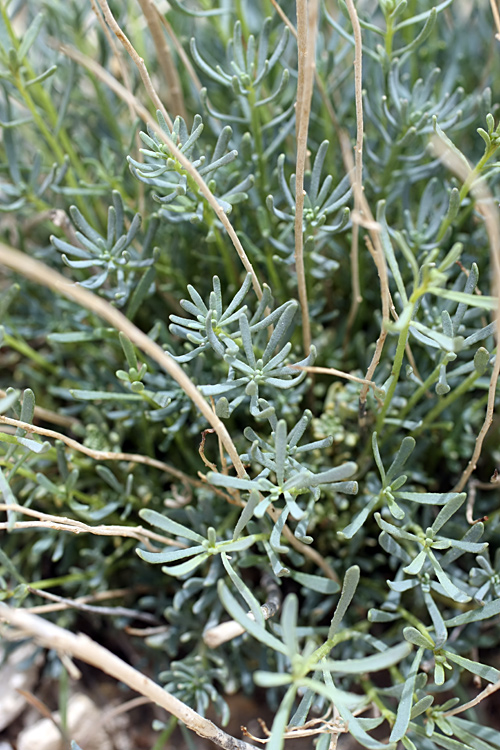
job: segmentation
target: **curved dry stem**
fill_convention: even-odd
[[[0,423],[20,428],[28,432],[61,441],[69,447],[88,456],[97,460],[120,460],[144,464],[158,469],[176,477],[183,482],[187,483],[200,487],[206,487],[202,481],[191,478],[183,472],[166,463],[148,456],[140,454],[93,450],[73,439],[61,433],[8,417],[0,414]]]
[[[105,320],[118,330],[123,332],[135,345],[154,360],[179,384],[214,429],[221,440],[240,476],[247,474],[233,442],[225,426],[213,411],[202,395],[180,366],[172,357],[108,302],[82,287],[68,282],[62,275],[40,262],[0,242],[0,263],[28,278],[76,302]]]
[[[382,312],[382,325],[380,334],[377,340],[375,350],[370,364],[366,373],[366,380],[372,380],[375,370],[379,363],[387,335],[386,324],[389,320],[390,316],[390,293],[387,266],[379,235],[378,230],[374,229],[370,232],[374,242],[371,241],[370,237],[365,237],[366,244],[376,266],[379,278],[381,292]],[[364,425],[366,402],[369,385],[363,385],[360,395],[360,425]],[[369,208],[363,196],[365,213]]]
[[[152,101],[156,109],[161,111],[171,131],[174,125],[169,115],[159,97],[153,85],[143,58],[139,56],[132,44],[115,19],[108,4],[107,0],[96,0],[99,6],[106,22],[125,49],[137,67],[145,88]]]
[[[126,88],[133,96],[132,84],[130,78],[128,67],[124,63],[120,49],[116,43],[114,38],[106,22],[100,9],[97,4],[97,0],[90,0],[91,7],[99,24],[103,31],[115,57],[118,64],[121,75]],[[135,115],[132,105],[128,104],[130,114],[133,119]]]
[[[492,269],[492,295],[500,295],[500,216],[497,203],[483,180],[479,180],[471,185],[471,192],[476,200],[476,208],[483,217],[490,245],[490,254]],[[500,338],[500,300],[495,314],[497,351],[489,385],[486,414],[480,431],[476,439],[474,450],[466,468],[452,491],[461,492],[471,475],[475,471],[481,452],[484,440],[493,420],[496,390],[500,372],[500,356],[498,350],[498,346]],[[434,136],[432,140],[433,146],[445,165],[458,175],[463,182],[470,178],[471,170],[467,169],[464,161],[458,158],[452,150],[439,137]]]
[[[125,86],[132,97],[133,95],[133,90],[128,67],[124,61],[119,47],[116,42],[114,37],[107,24],[100,9],[97,5],[97,0],[90,0],[91,7],[99,24],[100,25],[117,61],[119,70]],[[137,152],[136,158],[143,162],[143,156],[141,152],[141,141],[138,131],[135,136],[135,141]],[[142,213],[144,209],[144,185],[142,182],[139,187],[139,205]],[[127,104],[132,121],[135,119],[135,112],[129,100]]]
[[[372,381],[373,376],[380,359],[387,335],[385,324],[390,318],[391,299],[389,287],[387,264],[379,236],[380,227],[374,218],[364,193],[362,189],[354,193],[359,197],[359,210],[353,212],[352,221],[364,227],[369,233],[370,237],[365,237],[365,242],[375,264],[379,278],[381,295],[382,319],[381,331],[376,343],[375,351],[365,377],[367,381]],[[348,133],[340,124],[321,80],[318,86],[323,101],[339,138],[342,157],[347,174],[356,176],[356,168]],[[364,384],[360,394],[360,426],[364,425],[367,395],[369,386]],[[350,182],[355,190],[355,176]]]
[[[375,389],[377,388],[376,383],[370,380],[364,379],[334,368],[329,367],[313,366],[290,365],[291,369],[303,370],[307,372],[330,375],[342,378],[350,381],[359,383]]]
[[[296,110],[296,132],[297,146],[296,169],[295,230],[295,262],[297,278],[299,300],[301,305],[304,349],[306,354],[310,352],[311,342],[311,336],[303,248],[304,173],[306,164],[308,131],[314,80],[316,43],[319,9],[319,0],[297,0],[297,34],[298,56],[298,80]]]
[[[387,333],[384,328],[385,322],[389,320],[390,298],[387,267],[379,238],[379,226],[373,217],[362,188],[362,161],[363,127],[361,43],[356,48],[359,59],[358,72],[355,76],[356,115],[357,119],[357,144],[355,156],[353,160],[349,136],[345,129],[341,127],[324,85],[316,70],[314,73],[316,84],[321,97],[338,136],[346,173],[350,174],[354,171],[355,176],[351,181],[355,196],[355,207],[359,200],[358,210],[353,212],[353,239],[352,248],[355,248],[353,262],[353,251],[351,251],[351,264],[353,268],[358,269],[358,251],[357,247],[359,232],[357,225],[362,225],[369,231],[372,241],[368,248],[374,260],[380,280],[382,307],[382,327],[371,363],[366,374],[366,381],[370,381],[380,360]],[[352,278],[353,302],[349,316],[347,328],[348,333],[362,299],[359,285],[357,269]],[[276,0],[271,0],[272,4],[295,38],[297,38],[297,31]],[[364,414],[369,385],[364,386],[360,395],[360,415]],[[362,189],[356,190],[356,184],[360,185]],[[362,211],[364,218],[360,217]]]
[[[136,115],[146,123],[163,141],[167,146],[170,152],[198,186],[199,190],[213,210],[228,234],[246,271],[251,274],[253,288],[258,298],[262,298],[262,289],[254,269],[229,219],[208,186],[189,160],[180,150],[174,142],[170,140],[159,126],[157,122],[137,98],[132,96],[113,76],[94,60],[78,51],[65,45],[58,45],[58,49],[68,57],[86,68],[113,91],[121,99],[126,102],[130,101],[134,108]]]
[[[92,526],[80,521],[65,517],[48,514],[13,503],[0,503],[0,510],[9,511],[37,519],[33,522],[4,522],[0,523],[0,529],[20,528],[18,529],[37,528],[53,529],[70,532],[75,534],[86,533],[101,536],[118,536],[128,538],[134,538],[143,543],[151,549],[156,549],[150,544],[150,540],[166,545],[184,547],[185,545],[155,532],[144,529],[140,526],[132,527],[117,525],[108,525]]]
[[[61,597],[55,597],[42,589],[38,589],[29,587],[30,592],[35,594],[44,598],[50,599],[57,603],[45,605],[38,605],[23,609],[23,611],[33,614],[44,614],[57,611],[63,611],[71,607],[79,608],[93,602],[125,597],[131,593],[131,589],[119,589],[97,592],[91,595],[79,597],[73,600],[65,600]],[[146,586],[142,587],[143,592],[149,591],[148,587]],[[63,603],[67,601],[68,604]]]
[[[297,39],[297,31],[292,23],[286,14],[276,0],[270,0],[273,6],[282,20],[291,32],[295,39]]]
[[[34,595],[54,603],[47,605],[41,605],[41,607],[32,607],[23,609],[25,612],[29,612],[33,614],[44,613],[51,611],[61,611],[69,609],[74,609],[104,616],[121,616],[139,620],[153,624],[158,624],[158,619],[153,615],[126,607],[120,606],[111,607],[89,604],[88,603],[64,597],[39,589],[28,586],[28,591]]]
[[[355,96],[356,120],[355,177],[353,186],[354,190],[354,208],[357,212],[361,210],[362,198],[363,121],[362,78],[362,41],[361,28],[358,16],[353,0],[346,0],[346,5],[353,29],[355,58],[354,63]],[[359,223],[355,222],[352,229],[351,256],[352,301],[347,324],[347,338],[353,324],[360,304],[363,298],[361,293],[359,275]]]
[[[444,718],[445,717],[456,715],[476,706],[486,698],[500,689],[500,681],[496,682],[497,683],[490,684],[473,699],[467,703],[457,706],[454,708],[443,713]]]
[[[14,609],[0,601],[0,619],[12,626],[20,635],[34,638],[36,642],[47,648],[54,649],[59,653],[82,660],[125,684],[130,688],[176,717],[199,736],[207,739],[226,750],[255,750],[252,746],[229,735],[176,698],[148,677],[132,667],[108,650],[83,634],[74,634],[65,629],[51,623],[36,615],[26,613],[20,609]]]

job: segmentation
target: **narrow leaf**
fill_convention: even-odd
[[[320,663],[321,667],[333,673],[346,674],[360,674],[380,671],[398,663],[407,656],[412,651],[410,643],[406,642],[402,642],[396,646],[389,648],[382,652],[360,658],[343,660],[325,660]]]
[[[448,660],[454,662],[468,671],[479,676],[483,679],[493,683],[500,681],[500,671],[492,667],[471,660],[448,651],[446,653]]]
[[[328,639],[331,640],[337,631],[344,616],[351,602],[356,590],[360,576],[360,568],[355,565],[348,569],[345,575],[343,585],[342,592],[329,628]]]
[[[163,530],[172,535],[183,537],[202,544],[206,541],[201,535],[182,525],[172,520],[166,516],[150,509],[143,509],[138,513],[142,518],[152,525]]]
[[[240,605],[223,580],[218,581],[218,589],[219,597],[223,605],[233,619],[237,621],[250,635],[268,647],[285,655],[289,654],[286,647],[281,641],[266,630],[265,627],[249,617]]]
[[[413,701],[413,694],[415,690],[415,681],[423,654],[423,648],[419,648],[414,658],[404,684],[396,715],[396,719],[391,732],[390,739],[391,742],[399,742],[406,733],[410,719]]]

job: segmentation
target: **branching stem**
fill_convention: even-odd
[[[29,529],[34,528],[66,531],[76,534],[87,533],[99,536],[108,536],[130,538],[136,539],[151,549],[156,549],[150,544],[150,540],[165,545],[184,546],[182,543],[138,526],[105,525],[93,526],[67,517],[48,514],[16,504],[0,503],[0,510],[8,511],[35,518],[35,521],[16,521],[10,527],[9,522],[0,522],[0,529]]]
[[[69,447],[88,456],[97,460],[119,460],[128,461],[132,463],[141,463],[163,471],[186,483],[190,483],[200,487],[205,487],[204,483],[198,480],[194,480],[178,469],[154,458],[140,454],[114,452],[112,451],[102,451],[94,450],[61,433],[49,429],[43,428],[15,419],[0,415],[0,423],[10,425],[24,430],[28,432],[61,441]]]

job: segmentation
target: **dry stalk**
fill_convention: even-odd
[[[480,693],[476,697],[470,701],[464,704],[458,706],[450,710],[443,713],[444,717],[456,715],[476,706],[486,698],[500,689],[500,681],[489,685]]]
[[[175,116],[180,115],[188,123],[188,118],[184,102],[183,92],[178,73],[176,68],[168,45],[158,22],[158,15],[160,15],[153,0],[138,0],[148,26],[156,51],[159,64],[168,87],[167,94],[169,101],[170,108]]]
[[[288,17],[276,0],[270,0],[273,6],[282,20],[289,29],[296,40],[297,38],[297,31]]]
[[[262,288],[254,270],[234,229],[226,214],[205,182],[189,160],[166,135],[148,111],[136,97],[131,97],[130,93],[121,85],[119,81],[94,60],[76,50],[65,45],[58,45],[58,49],[65,55],[79,64],[85,67],[104,83],[120,98],[126,102],[130,100],[133,105],[136,115],[152,128],[155,134],[163,140],[172,154],[197,185],[199,190],[213,210],[219,220],[226,230],[246,271],[251,274],[253,288],[258,298],[262,298]]]
[[[91,595],[82,596],[70,601],[74,604],[89,604],[93,602],[102,601],[117,598],[122,598],[130,594],[131,589],[123,588],[97,592]],[[67,608],[63,603],[58,604],[34,606],[23,610],[32,614],[39,614],[63,610]],[[31,589],[41,596],[47,595],[45,591],[37,589]],[[140,589],[145,592],[150,590],[145,586]]]
[[[29,636],[42,646],[55,650],[59,653],[82,660],[123,683],[133,690],[176,717],[199,736],[207,739],[225,750],[255,750],[252,746],[227,734],[221,729],[167,692],[161,686],[85,635],[72,633],[65,629],[51,623],[36,615],[29,614],[20,609],[14,609],[0,601],[0,619],[12,626],[23,637]]]
[[[106,22],[117,38],[121,43],[137,67],[144,86],[154,105],[156,110],[160,110],[166,121],[171,131],[174,125],[169,115],[159,97],[153,85],[143,58],[139,56],[132,44],[115,19],[109,7],[107,0],[96,0],[99,6]]]
[[[296,135],[297,145],[296,168],[295,243],[295,263],[297,276],[298,292],[302,315],[303,340],[305,355],[309,353],[311,346],[311,335],[303,251],[304,176],[306,163],[308,131],[314,80],[316,43],[319,9],[319,0],[297,0],[297,34],[298,56],[298,81],[296,111]]]
[[[355,99],[356,119],[355,176],[353,185],[354,193],[354,212],[361,212],[363,186],[362,181],[363,157],[363,111],[362,88],[362,40],[360,23],[353,0],[346,0],[346,5],[353,29],[355,55],[354,60]],[[354,222],[352,227],[351,256],[352,301],[346,328],[346,340],[349,336],[349,333],[356,317],[359,306],[363,299],[360,288],[359,271],[359,230],[360,226],[358,222]]]
[[[94,614],[99,614],[105,616],[121,616],[152,623],[158,623],[158,619],[153,615],[122,606],[109,607],[98,605],[89,604],[76,599],[66,598],[43,590],[28,586],[28,590],[30,593],[53,602],[53,605],[46,605],[41,607],[42,611],[63,611],[69,609],[75,609]],[[36,607],[24,608],[24,611],[36,614],[35,610],[40,609]]]
[[[496,4],[496,0],[490,0],[490,4],[495,24],[497,29],[497,33],[495,34],[495,38],[500,41],[500,13]]]
[[[120,73],[123,79],[124,84],[130,94],[133,94],[132,84],[130,78],[128,67],[124,64],[121,52],[113,37],[100,9],[97,4],[97,0],[90,0],[91,7],[95,15],[97,20],[103,31],[116,59]],[[132,119],[134,119],[135,115],[133,108],[129,102],[128,105],[129,111]]]
[[[376,343],[374,354],[365,376],[367,381],[371,381],[380,360],[387,335],[386,324],[390,320],[391,300],[387,264],[380,240],[379,234],[380,228],[374,218],[363,191],[361,189],[359,196],[361,212],[354,211],[351,218],[354,223],[358,223],[370,233],[365,238],[365,243],[376,267],[379,278],[381,296],[382,318],[381,331]],[[355,169],[349,137],[347,133],[339,124],[332,105],[328,99],[323,86],[321,88],[323,100],[338,134],[344,165],[347,173],[351,175]],[[369,386],[364,384],[360,393],[360,426],[364,427],[366,407],[366,403]]]
[[[0,523],[0,529],[16,529],[39,528],[52,529],[71,532],[75,534],[88,533],[101,536],[117,536],[136,539],[156,552],[155,548],[151,545],[150,540],[166,545],[185,547],[185,545],[155,532],[150,531],[139,526],[133,527],[114,525],[91,526],[83,522],[66,517],[47,514],[36,510],[12,503],[0,503],[0,510],[9,511],[37,519],[36,521],[30,522],[17,521],[12,524],[10,521]]]
[[[377,386],[375,382],[362,378],[353,375],[337,369],[336,368],[316,366],[312,366],[290,365],[291,368],[299,370],[303,370],[308,372],[335,376],[365,385],[371,387],[375,390]]]
[[[490,245],[490,255],[492,267],[492,295],[500,294],[500,218],[498,206],[483,180],[477,180],[471,187],[471,192],[476,200],[476,208],[483,217]],[[471,475],[475,470],[480,456],[484,440],[493,420],[496,390],[500,371],[500,358],[498,350],[498,343],[500,339],[500,302],[497,306],[495,318],[497,349],[489,386],[486,412],[482,427],[476,439],[474,450],[466,468],[452,491],[461,492]],[[469,178],[471,170],[467,168],[463,160],[459,159],[442,140],[435,136],[432,141],[435,149],[445,165],[449,168],[465,182]]]
[[[391,306],[388,279],[387,265],[379,238],[379,226],[373,216],[362,189],[357,192],[360,204],[359,211],[354,211],[352,216],[353,224],[360,224],[369,231],[371,238],[371,243],[367,237],[365,241],[376,266],[380,281],[382,306],[382,327],[371,363],[366,374],[366,381],[360,395],[360,411],[362,423],[368,390],[371,379],[380,360],[387,333],[384,326],[390,317],[389,311]],[[347,174],[356,173],[355,161],[353,158],[349,135],[341,126],[324,85],[316,70],[315,73],[315,82],[322,99],[339,139],[342,157]],[[295,38],[297,38],[297,31],[276,0],[271,0],[274,7]],[[358,121],[358,139],[362,147],[362,129],[363,125],[362,112],[362,95],[358,87],[356,94],[356,105],[360,102],[361,122]],[[357,160],[361,167],[362,177],[362,152],[356,154]],[[351,183],[354,189],[354,181],[351,177]],[[353,291],[353,299],[357,296]],[[361,64],[360,66],[360,81],[361,79]]]
[[[380,360],[387,335],[386,323],[390,320],[390,295],[387,265],[380,240],[378,230],[372,230],[371,238],[366,236],[365,240],[366,244],[376,266],[379,277],[381,292],[382,314],[382,323],[381,330],[372,359],[365,376],[367,380],[372,380],[376,368]],[[364,385],[360,394],[360,408],[361,424],[363,424],[368,389],[368,385]],[[365,213],[370,210],[363,196],[364,208]]]
[[[202,89],[202,85],[198,76],[189,58],[186,53],[173,28],[164,15],[154,5],[157,21],[164,27],[174,46],[195,88],[199,93]]]
[[[204,483],[198,480],[193,479],[178,469],[166,463],[150,457],[140,454],[93,450],[71,438],[61,433],[8,417],[0,414],[0,424],[4,424],[25,430],[27,432],[59,440],[71,448],[79,452],[97,460],[119,460],[128,461],[132,463],[141,463],[163,471],[177,478],[183,482],[192,484],[199,487],[203,487]]]

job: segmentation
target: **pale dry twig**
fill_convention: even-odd
[[[304,351],[307,356],[311,347],[311,337],[303,247],[304,177],[307,153],[307,146],[309,122],[313,90],[315,63],[316,42],[319,10],[319,0],[297,0],[297,34],[298,56],[298,80],[296,110],[296,138],[297,142],[295,200],[295,264],[296,268],[299,300],[301,305]]]
[[[99,6],[107,23],[123,46],[137,67],[145,88],[156,110],[160,110],[170,129],[172,130],[173,124],[169,115],[159,97],[153,85],[143,58],[139,55],[130,41],[117,22],[108,4],[107,0],[96,0]],[[130,102],[130,91],[128,100]]]
[[[490,245],[490,253],[492,268],[492,294],[499,294],[500,290],[500,219],[498,205],[491,194],[484,180],[477,180],[471,184],[471,192],[476,200],[476,208],[483,217]],[[482,427],[476,439],[474,450],[470,460],[453,490],[457,493],[461,491],[476,468],[484,440],[493,420],[497,384],[500,373],[500,357],[498,353],[498,343],[500,336],[500,305],[498,303],[495,317],[496,329],[497,351],[493,367],[489,386],[486,412]],[[460,158],[436,135],[432,141],[434,147],[444,164],[460,177],[464,183],[471,177],[471,170],[467,168],[465,161]]]
[[[355,48],[354,69],[355,91],[356,126],[355,167],[355,176],[353,185],[354,193],[354,208],[356,212],[360,212],[363,203],[362,198],[363,184],[362,180],[363,162],[363,104],[362,81],[362,41],[361,28],[358,16],[353,0],[346,0],[346,5],[353,29]],[[347,337],[355,319],[359,306],[362,301],[359,276],[359,222],[353,222],[351,245],[351,268],[352,290],[352,301],[347,324]]]
[[[85,635],[72,633],[36,615],[26,613],[21,609],[14,609],[0,601],[0,619],[12,626],[23,637],[29,636],[42,646],[81,660],[99,669],[134,690],[179,719],[190,729],[200,736],[209,740],[226,750],[255,750],[249,744],[231,736],[176,698],[144,674],[133,668],[117,656]],[[8,635],[13,637],[11,630]]]
[[[67,517],[48,514],[13,503],[0,503],[0,510],[8,511],[38,519],[32,522],[26,521],[4,522],[0,523],[0,529],[23,529],[34,528],[67,531],[75,534],[88,533],[100,536],[110,536],[130,538],[136,539],[155,551],[150,539],[164,545],[171,545],[185,548],[185,545],[169,538],[138,526],[103,525],[93,526]]]

